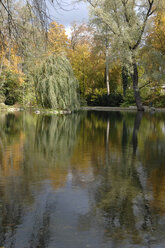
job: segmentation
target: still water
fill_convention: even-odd
[[[0,247],[11,248],[122,248],[142,248],[146,247],[157,248],[165,248],[165,114],[157,113],[153,114],[145,113],[96,112],[86,112],[67,116],[39,116],[32,114],[24,113],[0,115]]]

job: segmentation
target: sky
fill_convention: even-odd
[[[69,36],[70,30],[70,25],[74,22],[80,23],[89,21],[88,20],[88,8],[87,4],[82,2],[80,3],[74,3],[73,5],[73,0],[62,0],[63,2],[63,6],[62,4],[63,9],[58,8],[58,10],[51,7],[49,9],[50,13],[57,22],[64,25],[66,30],[66,32]]]

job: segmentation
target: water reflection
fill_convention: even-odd
[[[69,116],[39,116],[27,114],[7,115],[0,116],[0,246],[17,248],[56,247],[60,248],[89,247],[95,248],[124,247],[162,247],[165,242],[164,236],[165,220],[165,169],[164,165],[165,159],[165,115],[157,113],[153,115],[140,113],[100,112],[90,112],[83,114],[77,114]]]

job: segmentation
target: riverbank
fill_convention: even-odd
[[[10,113],[14,112],[27,111],[37,114],[46,114],[61,115],[70,114],[73,112],[69,110],[57,110],[49,109],[45,109],[34,107],[25,107],[27,108],[17,105],[10,106],[8,105],[3,104],[5,103],[0,103],[0,112],[5,112]]]
[[[98,107],[100,106],[94,107],[89,106],[87,107],[83,107],[80,109],[87,111],[124,111],[129,112],[127,111],[132,112],[130,111],[136,112],[137,110],[136,106],[122,107]],[[165,112],[165,108],[156,108],[152,107],[144,106],[145,112]]]
[[[5,103],[0,103],[0,112],[5,112],[9,113],[16,112],[25,111],[29,111],[36,114],[51,114],[56,115],[67,114],[71,114],[72,112],[73,111],[65,110],[59,110],[47,109],[43,109],[35,107],[31,107],[25,108],[21,106],[13,105],[15,106],[10,106],[3,104]],[[103,107],[95,106],[97,107],[90,106],[86,106],[88,107],[82,107],[81,106],[80,111],[119,111],[132,112],[136,112],[137,110],[136,106],[122,107]],[[144,106],[145,112],[165,112],[165,108],[156,108],[152,107]]]

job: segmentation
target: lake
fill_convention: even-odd
[[[94,112],[90,111],[64,116],[39,115],[27,113],[5,114],[0,114],[0,247],[11,248],[123,248],[160,248],[165,247],[165,114],[161,113]]]

